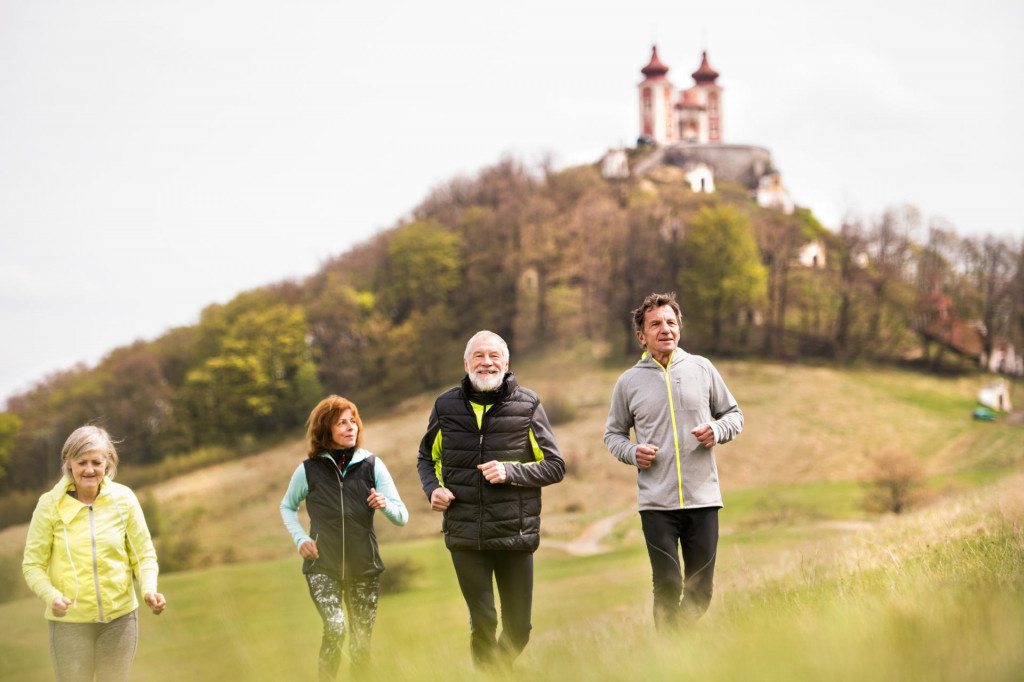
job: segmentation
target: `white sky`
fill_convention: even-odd
[[[633,143],[638,133],[637,87],[654,41],[676,87],[688,87],[704,46],[723,86],[724,141],[767,146],[795,199],[833,229],[847,211],[872,216],[891,204],[912,203],[928,218],[943,216],[961,233],[1024,237],[1018,197],[1024,182],[1024,2],[981,0],[940,9],[934,1],[833,3],[810,0],[688,2],[679,0],[521,0],[499,3],[468,0],[351,2],[344,0],[0,0],[0,400],[79,360],[92,364],[114,348],[197,320],[201,308],[252,287],[312,274],[323,261],[404,217],[436,184],[494,163],[507,153],[533,164],[550,154],[560,166],[596,161],[610,148]]]

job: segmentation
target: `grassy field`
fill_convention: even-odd
[[[515,367],[521,381],[543,397],[570,402],[577,418],[554,428],[570,472],[565,481],[545,493],[544,538],[538,558],[533,640],[516,668],[524,679],[752,679],[1015,680],[1024,678],[1024,493],[1024,428],[1005,420],[994,424],[971,421],[979,377],[938,378],[890,369],[840,369],[743,362],[716,363],[746,414],[746,428],[738,441],[716,449],[726,502],[713,608],[695,630],[670,636],[654,634],[650,614],[650,576],[636,513],[634,473],[607,454],[601,438],[610,390],[622,367],[584,366],[563,357]],[[303,457],[301,442],[292,440],[262,454],[196,471],[139,492],[148,502],[163,564],[173,555],[186,570],[160,576],[170,607],[159,619],[145,611],[134,677],[144,680],[207,680],[239,675],[255,680],[313,679],[320,626],[276,508],[291,472]],[[386,563],[417,568],[409,590],[382,597],[374,644],[379,675],[398,680],[469,676],[468,619],[433,515],[419,490],[413,459],[433,396],[424,395],[401,404],[391,415],[366,420],[367,445],[387,463],[413,516],[404,530],[378,523]],[[933,503],[897,518],[864,512],[862,478],[868,458],[880,451],[911,453],[925,463]],[[50,680],[42,603],[22,597],[0,605],[0,680]],[[0,562],[4,580],[21,580],[14,568],[24,542],[24,526],[0,531]],[[582,557],[563,550],[604,520],[599,552]]]
[[[579,558],[548,548],[538,552],[533,640],[515,668],[522,679],[789,680],[1020,680],[1024,665],[1024,475],[1016,474],[911,514],[888,518],[852,533],[817,523],[784,523],[752,534],[731,532],[723,537],[712,610],[696,628],[671,635],[652,631],[647,560],[641,544],[627,541],[617,550]],[[208,680],[241,677],[250,680],[313,680],[320,626],[294,559],[217,567],[167,576],[161,584],[172,603],[163,617],[142,613],[136,680]],[[375,674],[386,680],[461,679],[473,675],[468,658],[468,622],[446,553],[435,540],[422,540],[385,547],[388,562],[413,562],[419,569],[410,590],[382,597],[374,642]],[[47,680],[50,675],[41,603],[28,599],[0,605],[0,666],[5,680]]]

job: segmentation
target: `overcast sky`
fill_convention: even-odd
[[[441,182],[476,171],[510,153],[531,165],[550,155],[559,167],[596,161],[610,148],[633,143],[638,133],[637,86],[654,42],[675,86],[688,88],[704,47],[723,87],[724,141],[768,147],[793,197],[833,229],[848,211],[870,216],[902,202],[949,221],[961,235],[1024,236],[1018,198],[1024,183],[1024,2],[981,0],[940,9],[933,1],[834,3],[809,0],[691,2],[648,0],[387,1],[369,3],[299,0],[0,0],[0,400],[77,361],[93,364],[115,347],[197,321],[201,308],[262,284],[310,275],[328,258],[394,224]]]

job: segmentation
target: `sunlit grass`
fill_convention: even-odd
[[[865,531],[837,536],[812,524],[771,527],[740,542],[728,535],[722,540],[715,600],[709,613],[695,628],[672,634],[654,632],[650,617],[650,583],[645,549],[638,544],[590,557],[573,557],[549,548],[538,552],[533,641],[516,666],[518,679],[780,680],[1013,680],[1024,670],[1024,491],[1024,476],[1016,474],[1000,482],[903,517],[890,517]],[[283,680],[314,678],[320,626],[294,559],[225,567],[167,576],[161,587],[173,600],[164,617],[142,614],[142,637],[135,670],[136,680],[216,679]],[[407,592],[382,597],[374,643],[376,675],[383,679],[436,679],[440,665],[449,680],[472,676],[468,653],[468,620],[446,551],[439,538],[385,547],[385,559],[410,559],[422,568]],[[42,680],[51,678],[40,604],[34,599],[0,605],[0,659],[5,679]]]

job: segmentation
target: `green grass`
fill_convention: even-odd
[[[522,679],[650,680],[1015,680],[1024,666],[1024,478],[1018,474],[905,517],[893,517],[855,535],[822,531],[817,523],[782,524],[749,534],[735,533],[722,536],[714,603],[698,627],[678,633],[655,633],[651,625],[649,568],[643,544],[633,543],[603,554],[577,558],[544,547],[538,553],[532,641],[516,667]],[[320,625],[294,559],[215,568],[166,576],[161,585],[171,604],[162,617],[141,614],[141,639],[134,676],[147,681],[228,679],[267,680],[314,679]],[[375,675],[385,680],[462,679],[473,675],[468,656],[468,620],[444,544],[438,538],[384,547],[385,560],[410,560],[421,568],[408,591],[382,597],[374,639]],[[5,680],[50,680],[45,625],[38,600],[28,599],[0,605],[0,666]]]
[[[717,364],[745,410],[747,425],[739,440],[716,450],[725,498],[713,607],[695,630],[670,636],[653,632],[649,566],[636,515],[628,515],[600,542],[612,551],[580,558],[543,545],[537,555],[533,639],[516,667],[522,679],[651,680],[1016,680],[1024,677],[1024,587],[1021,530],[1024,502],[1006,491],[1024,490],[1024,429],[1008,422],[982,423],[969,419],[980,378],[939,378],[882,368],[868,371],[727,360]],[[263,551],[265,560],[161,575],[161,588],[171,603],[163,617],[142,612],[135,680],[314,680],[320,624],[276,509],[296,456],[287,444],[251,459],[219,465],[204,478],[173,479],[142,493],[175,491],[156,506],[165,534],[174,530],[207,543],[203,556],[219,556],[231,548]],[[407,591],[382,597],[373,641],[378,678],[400,680],[470,677],[468,617],[433,516],[419,493],[409,445],[420,435],[429,398],[367,429],[376,450],[383,454],[415,519],[404,529],[381,528],[382,554],[393,567],[409,561],[418,568]],[[576,419],[554,429],[573,474],[545,495],[546,534],[561,541],[574,539],[586,524],[635,506],[635,475],[608,455],[601,441],[607,396],[621,367],[581,369],[558,358],[517,367],[521,380],[543,396],[556,391],[579,398]],[[867,456],[886,447],[911,452],[927,463],[928,486],[938,494],[933,505],[900,517],[870,515],[864,511],[862,477]],[[32,597],[0,604],[0,680],[52,680],[42,603]],[[0,579],[24,593],[18,564],[24,540],[13,528],[0,532],[0,558],[19,557],[0,564]],[[212,503],[208,490],[223,490]],[[234,487],[246,496],[227,497]]]

